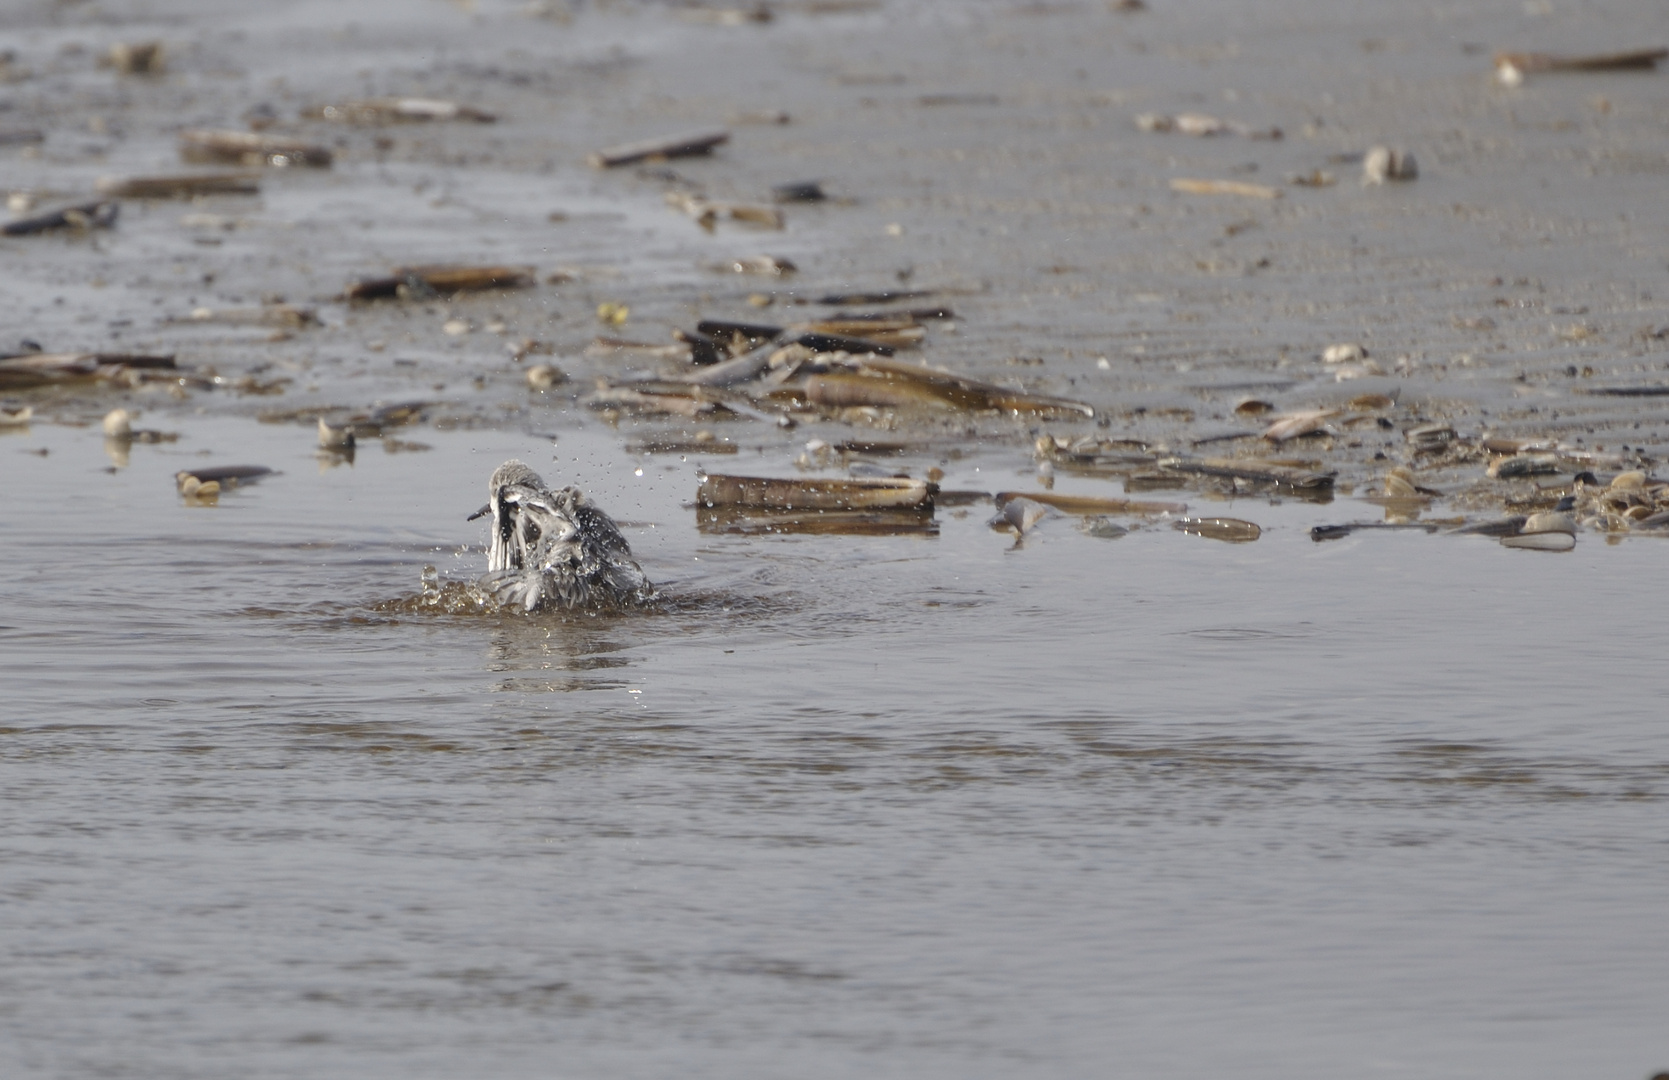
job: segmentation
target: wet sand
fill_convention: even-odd
[[[1375,496],[1396,463],[1442,492],[1415,515],[1451,525],[1553,504],[1572,473],[1491,482],[1483,455],[1418,456],[1402,430],[1443,420],[1460,434],[1552,438],[1651,472],[1666,452],[1664,399],[1588,392],[1666,383],[1664,73],[1535,74],[1515,89],[1491,81],[1495,48],[1585,53],[1654,43],[1659,20],[1625,6],[1467,5],[1414,14],[1310,5],[888,3],[838,14],[787,3],[765,24],[664,4],[307,4],[231,14],[211,5],[28,4],[0,16],[0,130],[40,128],[44,143],[0,146],[2,185],[51,205],[89,197],[99,176],[180,172],[176,133],[273,114],[272,131],[330,146],[330,169],[262,169],[260,195],[124,202],[114,229],[0,239],[9,313],[0,348],[176,354],[187,380],[0,390],[35,419],[0,433],[0,681],[5,927],[0,933],[0,1061],[7,1076],[384,1075],[1141,1075],[1646,1076],[1665,1065],[1661,821],[1669,771],[1660,736],[1653,578],[1669,546],[1584,528],[1569,555],[1506,550],[1491,538],[1374,531],[1317,544],[1312,526],[1387,518]],[[1339,474],[1331,502],[1212,481],[1142,495],[1263,527],[1251,545],[1185,536],[1165,517],[1114,517],[1130,534],[1105,540],[1054,514],[1022,540],[987,527],[991,503],[938,507],[929,535],[756,535],[703,531],[692,503],[700,469],[791,477],[808,440],[903,439],[913,449],[877,461],[962,491],[1038,490],[1038,436],[1140,441],[1161,452],[1297,458]],[[796,322],[826,293],[909,288],[954,309],[907,358],[1094,406],[1098,417],[795,413],[798,424],[612,417],[582,403],[597,379],[678,371],[677,362],[585,353],[598,333],[662,344],[703,317]],[[632,616],[458,614],[422,604],[423,565],[459,590],[486,566],[476,509],[493,466],[513,455],[588,493],[619,519],[663,599]],[[535,288],[349,306],[341,289],[393,266],[452,261],[535,266]],[[1233,411],[1248,396],[1285,410],[1328,406],[1370,392],[1396,402],[1282,447],[1195,441],[1264,424]],[[786,229],[698,225],[663,201],[668,189],[761,204],[774,184],[815,178],[836,198],[784,207]],[[499,120],[358,127],[297,119],[305,107],[392,94],[450,98]],[[599,172],[584,157],[601,146],[711,126],[732,134],[714,156]],[[341,460],[317,456],[314,421],[419,400],[421,417]],[[278,298],[316,308],[323,326],[249,328],[181,323],[195,308],[248,308]],[[247,461],[278,472],[198,506],[174,493],[178,470]],[[1195,111],[1285,134],[1280,140],[1142,132],[1136,115]],[[1419,180],[1366,188],[1345,156],[1382,143],[1414,151]],[[96,422],[117,405],[179,440],[108,452]],[[95,63],[110,43],[162,39],[166,73],[124,77]],[[1177,177],[1277,186],[1276,201],[1173,193]],[[736,455],[629,450],[702,430],[738,445]],[[1124,498],[1123,482],[1058,467],[1054,492]],[[1382,371],[1340,381],[1322,349],[1356,341]],[[797,264],[780,279],[711,269],[759,253]],[[571,381],[530,394],[525,367],[557,364]],[[621,327],[598,322],[600,303],[630,307]],[[1322,168],[1334,187],[1287,183]]]

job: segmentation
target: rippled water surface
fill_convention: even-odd
[[[362,449],[353,467],[321,468],[295,428],[201,419],[173,446],[135,447],[129,469],[110,474],[96,432],[50,426],[6,439],[4,557],[0,771],[5,867],[0,1056],[14,1075],[269,1075],[1149,1075],[1634,1075],[1664,1047],[1664,795],[1657,615],[1637,594],[1662,561],[1660,544],[1584,542],[1569,556],[1504,551],[1489,540],[1379,534],[1316,545],[1306,527],[1364,508],[1242,501],[1221,508],[1267,526],[1258,544],[1231,546],[1152,527],[1106,542],[1051,518],[1023,545],[944,509],[937,538],[701,536],[688,506],[698,462],[624,456],[610,430],[564,417],[556,440],[504,432],[424,432],[430,453]],[[473,509],[491,466],[513,454],[584,485],[619,518],[668,603],[632,616],[535,618],[425,614],[412,604],[424,562],[463,582],[484,565]],[[196,508],[172,493],[175,468],[234,457],[274,464],[281,472]],[[989,460],[952,462],[947,484],[980,484]]]
[[[10,1],[0,4],[0,133],[0,179],[17,206],[87,198],[99,176],[177,172],[179,130],[264,123],[333,148],[333,168],[266,170],[259,195],[125,203],[113,230],[0,238],[0,347],[171,353],[186,382],[0,389],[35,420],[0,435],[0,1080],[452,1080],[456,1078],[1470,1078],[1642,1080],[1669,1065],[1669,761],[1662,588],[1669,539],[1582,532],[1568,555],[1506,550],[1492,539],[1382,530],[1317,544],[1310,526],[1372,520],[1391,464],[1417,465],[1445,522],[1551,503],[1571,476],[1492,481],[1483,454],[1430,464],[1398,430],[1441,421],[1466,445],[1488,434],[1568,442],[1602,473],[1669,460],[1669,331],[1664,72],[1608,72],[1492,83],[1491,50],[1604,51],[1666,43],[1662,12],[1643,4],[1463,0],[1432,6],[1153,0],[1139,13],[1097,0],[782,0],[759,22],[735,4],[600,0]],[[737,535],[697,527],[697,469],[788,477],[808,440],[900,439],[916,449],[883,461],[961,491],[1036,490],[1035,437],[1114,437],[1164,452],[1291,455],[1340,474],[1333,503],[1156,493],[1264,528],[1255,544],[1222,544],[1150,520],[1107,540],[1052,515],[1021,543],[989,528],[990,502],[938,507],[934,532],[901,536]],[[630,443],[699,426],[603,420],[578,402],[599,380],[681,372],[678,362],[586,348],[600,332],[660,345],[707,317],[795,322],[825,293],[905,287],[955,309],[910,357],[1014,388],[1089,401],[1097,418],[798,414],[799,428],[703,417],[738,455],[632,454]],[[436,566],[451,601],[484,569],[484,482],[510,456],[585,490],[618,520],[661,595],[631,614],[522,617],[423,603],[422,568]],[[529,264],[538,284],[514,291],[348,306],[339,293],[356,276],[437,261]],[[498,112],[499,123],[349,127],[302,119],[307,107],[376,95],[444,97]],[[814,178],[835,198],[787,207],[782,231],[725,220],[705,231],[663,199],[684,190],[749,203]],[[424,418],[341,463],[315,457],[313,420],[421,398]],[[603,172],[584,161],[599,146],[717,125],[732,139],[713,157]],[[1236,407],[1256,396],[1278,411],[1335,407],[1367,390],[1385,397],[1332,431],[1270,449]],[[1195,139],[1140,130],[1136,114],[1199,111],[1287,137]],[[278,471],[199,506],[175,494],[176,470],[244,462]],[[282,331],[194,322],[194,309],[246,309],[281,296],[321,319]],[[180,439],[108,456],[96,421],[119,404]],[[1380,142],[1418,154],[1417,183],[1361,187],[1355,155]],[[97,61],[115,41],[163,40],[167,72],[123,77]],[[1278,200],[1180,195],[1187,178],[1275,185]],[[795,262],[797,276],[743,277],[728,268],[759,253]],[[1118,481],[1065,474],[1057,492],[1122,496]],[[525,366],[557,364],[571,380],[530,395]],[[1362,364],[1325,365],[1324,347],[1363,345]],[[624,327],[597,321],[600,303],[629,308]]]

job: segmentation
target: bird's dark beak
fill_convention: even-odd
[[[491,503],[484,505],[478,510],[467,517],[465,521],[472,521],[485,516],[491,512]]]

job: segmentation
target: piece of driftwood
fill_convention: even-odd
[[[687,132],[663,138],[639,141],[597,151],[589,155],[589,163],[598,168],[610,168],[643,162],[709,154],[715,148],[727,142],[730,136],[727,130]]]

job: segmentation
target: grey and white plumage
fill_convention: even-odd
[[[498,467],[489,481],[489,505],[480,513],[492,515],[488,574],[482,584],[505,605],[534,610],[625,606],[646,600],[654,591],[614,521],[573,486],[553,492],[528,465],[513,459]]]

